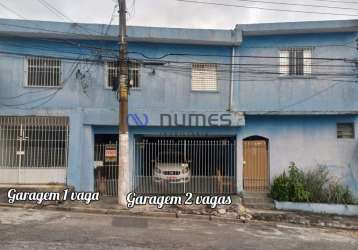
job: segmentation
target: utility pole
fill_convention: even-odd
[[[127,49],[127,37],[126,30],[127,32],[126,21],[126,0],[118,0],[119,6],[119,54],[119,94],[119,144],[118,179],[118,201],[120,205],[127,206],[126,197],[129,191],[129,177],[128,144],[128,126],[127,122],[128,112],[128,72]]]

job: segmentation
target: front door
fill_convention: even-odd
[[[243,168],[244,178],[244,191],[249,192],[267,192],[269,187],[269,178],[268,155],[268,141],[264,139],[249,139],[244,141],[244,164]]]

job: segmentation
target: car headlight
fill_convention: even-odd
[[[188,164],[182,164],[182,166],[184,169],[183,168],[183,173],[188,173],[189,172],[189,168]]]

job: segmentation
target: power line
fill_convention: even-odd
[[[234,0],[234,1],[238,2],[242,2],[259,3],[269,4],[282,5],[292,6],[305,7],[324,8],[330,9],[349,10],[358,10],[358,8],[344,7],[332,6],[328,6],[312,4],[296,3],[278,2],[269,1],[257,0]]]
[[[38,0],[39,3],[51,12],[57,16],[71,22],[73,22],[73,20],[64,14],[55,7],[49,3],[45,0]]]
[[[27,46],[21,44],[17,44],[11,41],[2,41],[3,44],[8,42],[11,46],[23,48],[30,48],[37,49],[43,51],[49,51],[55,53],[60,53],[71,54],[89,57],[98,57],[99,59],[88,58],[82,61],[92,61],[96,62],[101,61],[105,61],[105,59],[117,59],[117,56],[111,56],[111,53],[107,54],[98,53],[82,53],[64,50],[59,50],[55,48],[51,47],[41,46]],[[198,61],[184,61],[162,60],[162,59],[170,56],[193,57],[202,57],[231,58],[231,55],[203,54],[179,53],[168,53],[163,55],[159,57],[150,57],[140,52],[128,52],[132,54],[137,54],[149,61],[154,61],[164,63],[214,63],[216,62]],[[62,45],[63,46],[62,42],[66,42],[72,46],[69,48],[84,48],[100,50],[107,50],[112,52],[116,52],[119,50],[102,47],[88,46],[69,40],[43,39],[39,38],[41,40],[53,42],[61,42]],[[341,61],[347,63],[352,63],[352,65],[319,65],[314,63],[311,65],[315,65],[319,67],[352,67],[355,61],[350,59],[344,58],[334,58],[316,57],[312,57],[311,60],[324,61]],[[238,56],[233,56],[236,58],[244,58],[267,59],[279,59],[282,57],[274,56],[248,56],[240,55]],[[30,53],[21,53],[6,51],[0,51],[1,53],[28,56],[41,56],[41,55]],[[265,63],[261,64],[253,63],[245,63],[241,64],[235,64],[237,65],[260,66],[278,66],[278,64],[269,64]],[[50,57],[67,60],[73,60],[75,59],[62,56],[48,56]],[[130,58],[137,61],[141,59],[135,58]],[[224,65],[236,65],[227,63]],[[219,64],[225,64],[220,62]]]
[[[286,109],[291,108],[304,103],[328,91],[339,84],[340,84],[340,82],[336,82],[327,87],[314,93],[311,95],[304,98],[293,103],[280,108],[276,111],[272,111],[266,112],[266,114],[270,114],[275,113],[286,110]]]
[[[66,15],[57,8],[45,0],[38,0],[39,3],[51,12],[57,16],[67,21],[71,22],[75,24],[80,28],[83,30],[93,32],[93,30],[87,28],[82,26],[82,25],[77,23],[72,19]]]
[[[115,17],[116,12],[118,5],[119,4],[115,4],[113,8],[113,11],[109,22],[107,26],[106,27],[104,34],[104,36],[106,36],[113,21]]]
[[[19,17],[23,19],[27,19],[25,17],[16,11],[12,9],[4,4],[0,2],[0,6],[1,6],[5,9]]]
[[[333,0],[314,0],[312,1],[323,2],[337,3],[341,3],[339,4],[343,3],[354,4],[358,4],[358,2],[347,1]]]
[[[152,57],[148,56],[141,52],[130,51],[129,54],[136,54],[143,57],[143,58],[151,60],[161,60],[167,57],[172,56],[184,56],[205,57],[222,57],[233,58],[231,57],[238,58],[257,58],[264,59],[262,58],[269,59],[279,59],[284,58],[286,57],[272,56],[266,56],[238,55],[234,56],[230,55],[223,55],[205,54],[201,54],[181,53],[168,53],[158,57]],[[312,57],[309,59],[316,60],[337,61],[347,61],[351,59],[343,58],[336,58],[316,57]]]
[[[267,75],[274,76],[282,76],[282,74],[276,70],[276,71],[259,70],[241,69],[236,70],[238,69],[233,70],[229,69],[225,70],[226,69],[217,69],[216,72],[219,73],[234,73],[247,74],[267,76]],[[358,75],[353,73],[351,74],[337,72],[335,73],[320,72],[316,72],[318,73],[313,73],[308,76],[310,77],[305,77],[308,79],[312,78],[312,80],[318,79],[315,77],[348,77],[352,78],[357,76]],[[181,72],[185,73],[189,73],[193,72],[191,67],[184,67],[176,65],[174,66],[166,66],[162,65],[162,66],[157,65],[155,66],[146,66],[144,67],[153,68],[160,68],[168,70]]]
[[[59,88],[54,91],[50,94],[45,96],[34,99],[31,100],[26,102],[14,104],[10,104],[0,103],[0,106],[2,106],[10,108],[28,105],[29,104],[38,103],[36,102],[43,101],[41,103],[31,107],[32,108],[26,108],[21,110],[28,110],[37,108],[43,105],[44,105],[50,101],[62,90],[65,85],[70,79],[73,75],[79,64],[79,62],[77,62],[73,67],[70,73],[67,78],[62,81],[61,84],[62,88]],[[21,96],[25,95],[26,94],[22,94]],[[14,108],[17,109],[22,109],[20,108]],[[13,99],[16,97],[12,98]]]
[[[267,84],[269,82],[278,81],[282,80],[279,75],[275,77],[264,75],[260,76],[260,75],[251,74],[253,75],[247,75],[243,76],[246,78],[238,77],[240,78],[234,78],[234,84],[237,85],[244,83],[248,83],[251,82]],[[311,79],[309,78],[302,78],[302,80],[312,80],[314,84],[315,83],[320,84],[324,81],[338,82],[345,83],[352,83],[356,84],[357,82],[356,80],[352,80],[334,77],[329,78],[327,78],[316,77]],[[182,76],[187,78],[190,80],[191,76],[191,72],[185,71],[178,69],[156,69],[156,71],[166,72],[167,73],[171,73],[171,72]],[[217,76],[216,80],[218,81],[230,83],[231,84],[232,79],[229,77]],[[283,78],[284,81],[288,78]],[[299,81],[301,79],[295,79]]]
[[[329,12],[308,11],[300,10],[296,10],[280,9],[264,7],[249,6],[233,4],[223,3],[211,2],[192,0],[175,0],[181,2],[196,4],[209,5],[232,7],[241,8],[256,9],[272,11],[281,12],[301,13],[310,14],[330,15],[339,16],[345,16],[345,17],[349,16],[354,17],[358,17],[358,15],[352,14],[337,13]]]
[[[113,52],[117,54],[119,50],[111,48],[105,47],[101,47],[93,46],[82,44],[73,40],[63,38],[59,39],[51,38],[37,38],[37,39],[46,41],[65,42],[72,45],[76,47],[101,50]],[[164,58],[168,56],[184,56],[189,55],[187,56],[210,57],[231,57],[231,55],[229,56],[209,54],[208,55],[204,54],[192,54],[184,53],[180,54],[176,53],[169,53],[162,56],[161,57],[151,58],[147,56],[140,52],[128,52],[134,54],[138,54],[146,58],[151,59],[160,59]],[[48,32],[54,32],[58,34],[69,35],[78,35],[77,33],[69,32],[64,32],[56,30],[51,30],[51,29],[28,26],[16,24],[8,24],[0,23],[0,26],[6,26],[19,28],[23,28]],[[301,47],[325,47],[342,46],[355,49],[355,47],[346,45],[351,43],[347,43],[345,44],[336,44],[314,45],[301,45]],[[243,46],[242,48],[276,48],[274,47],[259,47],[253,46],[247,47]],[[13,37],[18,37],[17,35]]]
[[[107,55],[103,57],[104,55],[89,54],[73,53],[72,54],[83,56],[86,56],[87,58],[81,58],[81,59],[62,56],[41,55],[41,54],[28,53],[5,51],[0,50],[0,54],[4,54],[11,55],[28,57],[29,56],[47,56],[45,57],[60,59],[70,61],[80,61],[84,63],[103,63],[112,60],[118,60],[118,58]],[[154,60],[153,59],[147,60],[140,60],[136,58],[130,58],[130,60],[137,61],[143,64],[149,64],[155,62],[155,63],[170,64],[187,64],[204,63],[208,63],[215,64],[219,66],[238,66],[259,67],[277,67],[281,64],[259,63],[238,63],[234,64],[228,63],[208,61],[186,61]],[[337,68],[337,69],[344,68],[353,68],[354,65],[330,65],[312,64],[313,67],[328,68],[332,69]],[[260,59],[267,58],[281,58],[279,57],[275,57],[253,56],[248,56],[250,59],[251,57]],[[342,61],[341,59],[333,58],[328,59]],[[327,74],[332,73],[331,69]],[[94,56],[99,58],[89,58]],[[55,52],[59,53],[60,51],[56,50]],[[44,48],[37,48],[42,50]],[[326,58],[323,60],[327,60]],[[19,47],[23,48],[22,46]]]
[[[6,97],[0,97],[0,99],[6,100],[10,100],[19,98],[27,95],[31,95],[45,92],[48,92],[48,89],[41,89],[43,90],[33,91],[27,92],[20,94],[16,96]]]

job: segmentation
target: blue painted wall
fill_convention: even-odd
[[[80,190],[93,190],[93,134],[117,133],[118,115],[118,102],[114,93],[104,87],[105,77],[103,63],[76,63],[70,60],[63,60],[63,77],[65,81],[63,89],[30,88],[24,87],[24,56],[14,54],[21,53],[54,56],[76,59],[97,59],[112,58],[118,45],[113,41],[89,40],[69,40],[61,41],[52,39],[0,37],[0,51],[11,52],[15,55],[0,54],[0,115],[61,115],[70,117],[70,144],[68,178],[68,183]],[[280,116],[261,117],[248,116],[245,127],[220,128],[130,128],[131,143],[135,134],[159,134],[163,131],[174,135],[178,133],[201,133],[227,135],[236,135],[238,140],[238,191],[242,190],[242,150],[241,143],[243,138],[252,135],[261,135],[270,139],[270,157],[271,177],[281,172],[292,161],[305,168],[320,164],[326,164],[346,183],[357,191],[357,140],[336,140],[335,122],[346,121],[355,121],[357,130],[357,115],[341,116],[320,116],[316,117],[302,116],[298,117]],[[341,79],[340,77],[292,78],[283,78],[276,75],[270,76],[236,73],[234,84],[234,111],[266,113],[270,111],[295,112],[350,112],[358,110],[358,88],[355,77]],[[141,89],[132,91],[129,99],[130,113],[146,113],[151,117],[161,113],[190,112],[222,112],[228,109],[229,98],[230,74],[226,67],[219,74],[219,91],[214,93],[191,92],[191,75],[188,71],[180,72],[149,66],[141,67],[140,76]],[[322,57],[357,58],[354,43],[357,33],[333,33],[329,34],[317,34],[274,36],[244,36],[243,43],[236,49],[236,55],[249,56],[268,56],[277,57],[280,48],[295,47],[313,47],[313,57]],[[168,60],[212,62],[231,64],[231,46],[187,45],[157,43],[131,42],[128,51],[137,51],[152,57],[159,57],[168,53],[181,53],[219,55],[210,57],[188,57],[172,56],[164,59]],[[264,60],[236,57],[235,64],[264,63],[276,65],[268,69],[278,73],[278,58]],[[71,74],[75,68],[85,75],[84,81],[76,79],[76,74]],[[89,49],[88,46],[96,47],[105,46],[106,50]],[[236,65],[235,71],[244,71],[245,67]],[[340,62],[324,62],[324,64],[347,64]],[[328,72],[330,68],[320,68],[321,72]],[[346,72],[352,72],[352,68],[343,67]],[[319,72],[317,68],[313,67],[313,72]],[[131,57],[141,58],[138,54]],[[345,80],[340,83],[333,80]]]
[[[271,111],[291,112],[304,111],[310,112],[315,111],[325,112],[336,111],[351,111],[358,110],[358,98],[357,71],[355,65],[347,62],[337,61],[312,60],[312,72],[313,76],[308,78],[304,77],[283,77],[276,74],[269,75],[257,74],[258,75],[244,73],[237,75],[238,92],[235,99],[237,110],[256,112]],[[343,58],[351,60],[356,58],[355,40],[358,33],[332,33],[330,34],[313,34],[269,36],[244,37],[243,42],[238,50],[239,56],[256,56],[279,57],[279,50],[286,48],[311,48],[313,52],[312,58]],[[259,70],[279,73],[279,58],[269,58],[261,59],[244,57],[236,61],[241,64],[259,63],[264,64],[269,64],[270,66],[261,67]],[[354,74],[354,76],[343,77],[336,74]],[[332,74],[332,76],[316,76],[319,74]],[[246,69],[242,66],[242,70]]]
[[[248,116],[246,126],[238,130],[238,160],[238,168],[242,170],[242,140],[248,137],[257,135],[267,138],[269,141],[270,175],[271,179],[287,170],[290,162],[295,162],[298,167],[304,170],[308,170],[320,166],[318,165],[326,166],[334,179],[349,186],[356,195],[358,195],[358,146],[357,139],[337,139],[336,124],[342,122],[354,122],[356,135],[358,131],[358,121],[357,116],[292,116],[280,117],[274,116],[264,117]],[[243,172],[239,170],[239,174]]]

